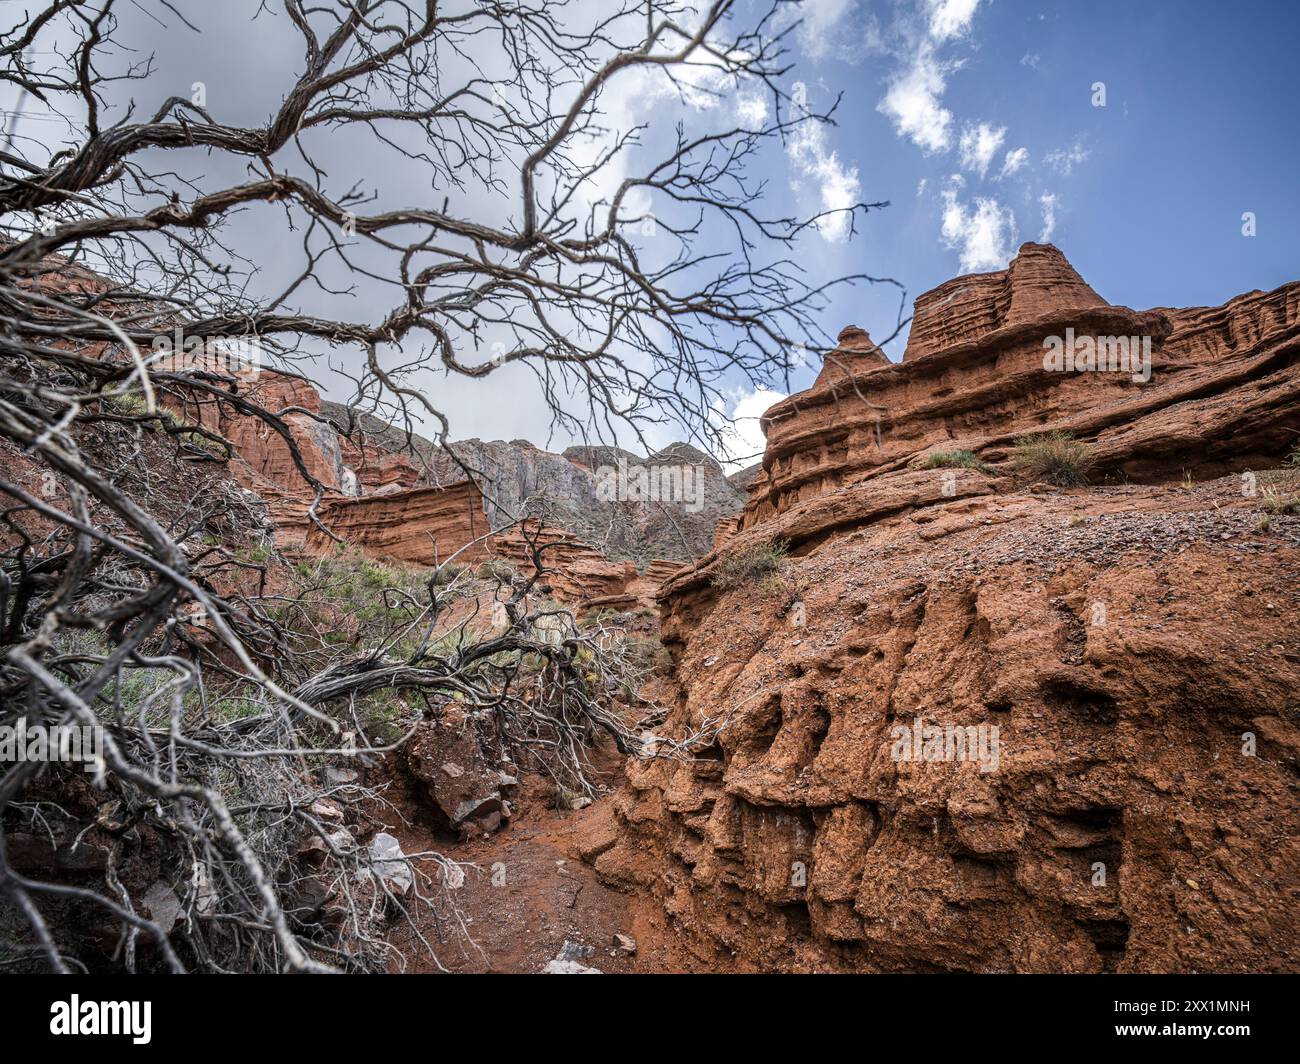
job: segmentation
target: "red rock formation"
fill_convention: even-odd
[[[665,582],[663,636],[676,664],[661,736],[718,731],[690,760],[631,761],[617,805],[619,840],[592,857],[606,881],[653,893],[699,949],[755,969],[901,971],[1296,971],[1300,965],[1298,802],[1300,651],[1300,515],[1268,512],[1264,491],[1300,494],[1300,472],[1278,468],[1300,433],[1300,284],[1237,298],[1221,308],[1140,313],[1104,305],[1052,249],[1028,246],[1006,272],[953,281],[922,297],[903,364],[862,363],[851,378],[830,374],[770,412],[764,488],[713,553]],[[1149,481],[1059,491],[1008,475],[1013,437],[1040,428],[1074,430],[1108,471],[1128,471]],[[1045,373],[1042,339],[1067,327],[1158,336],[1154,379],[1143,386],[1120,374]],[[710,583],[727,557],[775,536],[792,546],[778,574],[724,592]],[[919,454],[969,448],[998,470],[909,468]],[[905,741],[917,720],[942,730],[936,752]]]
[[[570,533],[546,528],[535,541],[544,546],[542,557],[544,565],[553,571],[546,575],[546,583],[557,600],[587,609],[604,608],[624,609],[653,606],[661,582],[680,569],[680,563],[672,561],[651,561],[642,574],[632,562],[613,562],[598,550],[582,542]],[[527,575],[534,567],[530,542],[537,533],[536,525],[530,521],[526,532],[518,526],[492,537],[492,549],[496,555]]]
[[[343,462],[357,477],[359,495],[379,494],[419,486],[421,474],[409,457],[399,453],[391,453],[366,442],[358,446],[341,435],[339,441]]]
[[[1220,474],[1267,462],[1294,437],[1300,385],[1288,361],[1300,320],[1300,282],[1266,293],[1252,293],[1213,309],[1135,311],[1107,305],[1080,280],[1055,248],[1030,244],[1006,271],[956,279],[920,297],[903,363],[884,365],[869,359],[850,377],[824,371],[812,388],[777,404],[766,413],[767,441],[763,476],[751,489],[740,527],[746,530],[773,523],[767,532],[789,538],[823,535],[840,522],[854,524],[858,510],[886,504],[894,486],[874,483],[927,451],[967,450],[1003,469],[1017,435],[1048,429],[1064,429],[1089,442],[1103,472],[1149,480],[1183,473]],[[1072,328],[1080,335],[1152,337],[1152,378],[1144,385],[1125,372],[1079,373],[1044,370],[1044,340]]]
[[[236,379],[239,394],[284,421],[309,473],[327,488],[339,489],[343,468],[337,433],[332,426],[320,419],[321,403],[319,394],[310,383],[300,378],[262,369],[255,375],[242,375]],[[277,431],[258,418],[236,414],[224,408],[219,416],[214,405],[204,404],[197,420],[206,427],[218,432],[229,440],[252,473],[288,491],[301,492],[309,497],[314,493],[294,462],[290,446]],[[187,410],[182,415],[191,416],[195,412]]]
[[[848,326],[839,333],[837,349],[825,357],[823,365],[813,387],[825,386],[836,380],[850,379],[874,369],[891,365],[889,359],[879,347],[873,343],[865,331],[855,326]]]
[[[441,488],[415,488],[368,496],[332,498],[319,507],[320,522],[342,541],[368,554],[432,566],[448,559],[463,548],[468,548],[455,559],[463,564],[489,557],[490,550],[483,539],[490,530],[483,509],[482,497],[475,485],[467,481]],[[333,541],[318,528],[310,528],[305,541],[309,552],[322,553],[332,548]]]

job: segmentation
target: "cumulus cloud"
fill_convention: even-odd
[[[963,36],[969,31],[970,25],[980,0],[926,0],[929,16],[928,30],[930,37],[937,41],[943,41]]]
[[[1041,60],[1039,55],[1035,53],[1027,53],[1020,59],[1020,64],[1035,69],[1039,67]]]
[[[1057,221],[1056,210],[1059,201],[1055,194],[1045,192],[1040,196],[1039,201],[1042,212],[1043,225],[1038,238],[1041,243],[1050,242],[1055,230]]]
[[[730,412],[715,407],[715,421],[721,428],[727,453],[722,458],[722,464],[728,473],[739,471],[759,460],[766,448],[766,440],[760,421],[762,414],[772,406],[786,398],[785,393],[764,387],[760,387],[751,391],[738,390],[732,398]]]
[[[757,130],[762,128],[769,119],[769,111],[766,98],[757,94],[742,94],[737,97],[736,104],[736,115],[738,123],[746,130]]]
[[[877,106],[877,110],[892,120],[899,135],[906,136],[926,152],[944,152],[951,146],[952,113],[942,105],[941,100],[946,87],[945,66],[938,60],[930,44],[922,44],[913,55],[909,64],[892,78],[885,96]]]
[[[800,24],[798,31],[799,45],[804,55],[811,60],[818,60],[837,50],[837,44],[840,38],[840,25],[845,16],[856,6],[855,0],[804,0],[799,9]]]
[[[943,194],[942,238],[947,247],[959,252],[961,269],[965,272],[1003,268],[1010,259],[1017,240],[1017,230],[1014,212],[991,197],[976,197],[968,205],[959,198],[960,182],[954,182]]]
[[[961,66],[960,62],[944,62],[937,53],[938,46],[968,34],[980,0],[920,0],[916,13],[906,17],[897,26],[907,45],[897,53],[903,64],[889,80],[886,94],[876,109],[891,119],[898,134],[907,137],[928,153],[946,152],[952,145],[952,112],[942,104],[948,74]]]
[[[963,168],[979,174],[981,178],[985,176],[994,156],[1000,148],[1005,138],[1006,127],[993,128],[990,124],[981,122],[976,124],[967,124],[962,133],[959,144],[960,161]]]
[[[1009,176],[1022,168],[1028,160],[1029,153],[1026,147],[1020,147],[1006,153],[1003,165],[999,175],[999,179]]]

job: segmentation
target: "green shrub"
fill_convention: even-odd
[[[984,473],[991,473],[994,469],[969,450],[958,450],[943,452],[931,452],[911,462],[911,469],[964,468]]]
[[[752,583],[759,578],[778,573],[781,561],[788,555],[788,545],[781,541],[774,540],[760,542],[733,552],[727,556],[712,577],[712,585],[725,590]]]
[[[1014,444],[1014,464],[1018,471],[1063,487],[1086,485],[1095,463],[1085,443],[1075,440],[1069,432],[1054,431],[1021,436]]]

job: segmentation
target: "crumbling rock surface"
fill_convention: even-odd
[[[543,564],[551,571],[546,574],[544,583],[548,593],[560,601],[577,605],[585,609],[627,609],[653,606],[660,583],[681,568],[678,562],[662,560],[651,561],[642,572],[630,561],[612,561],[600,551],[582,542],[572,533],[551,529],[538,530],[535,522],[526,522],[523,527],[516,526],[492,537],[491,548],[496,557],[508,563],[526,577],[534,571],[533,545],[540,547]]]
[[[215,415],[213,406],[181,414],[207,420],[236,447],[238,481],[266,502],[279,548],[319,556],[343,544],[370,555],[432,566],[455,556],[458,563],[471,564],[496,556],[527,572],[532,554],[512,514],[544,513],[547,564],[556,571],[547,578],[558,600],[581,607],[652,607],[659,583],[710,546],[718,516],[738,512],[741,493],[727,482],[716,462],[679,443],[645,460],[615,449],[572,448],[562,456],[541,451],[525,441],[487,444],[473,440],[454,444],[459,462],[424,440],[321,399],[312,384],[300,378],[265,370],[237,381],[239,391],[283,420],[289,439],[254,417]],[[671,474],[655,485],[686,488],[682,498],[626,499],[598,491],[602,479],[619,470],[624,483],[637,483],[640,470]],[[293,458],[294,446],[308,471],[325,489],[319,501]],[[542,517],[525,517],[526,526],[535,531]]]
[[[440,717],[421,726],[403,751],[408,773],[421,784],[430,806],[441,815],[442,826],[466,835],[495,831],[512,812],[506,796],[519,781],[498,768],[483,748],[483,741],[474,722],[463,712],[450,708]]]
[[[720,517],[738,513],[744,500],[742,491],[733,486],[713,459],[693,447],[677,442],[646,458],[614,447],[570,447],[557,456],[520,439],[512,442],[469,440],[451,444],[459,462],[439,451],[429,458],[440,483],[463,479],[467,465],[483,483],[486,509],[493,527],[502,527],[516,516],[543,520],[547,525],[568,530],[615,561],[631,560],[641,566],[654,559],[691,560],[709,550],[713,527]]]
[[[701,953],[754,969],[896,971],[1297,971],[1300,960],[1300,515],[1265,512],[1261,492],[1300,493],[1300,471],[1278,468],[1300,432],[1300,284],[1237,298],[1221,308],[1140,313],[1106,306],[1054,249],[1028,245],[1007,271],[953,281],[920,298],[905,362],[883,366],[855,332],[850,374],[837,371],[770,411],[764,471],[738,529],[721,529],[713,552],[663,585],[663,638],[676,663],[660,735],[706,734],[691,760],[630,760],[616,806],[617,833],[587,856],[607,883],[653,893]],[[1114,373],[1052,374],[1042,370],[1043,336],[1069,327],[1158,336],[1151,384]],[[1113,476],[1093,487],[1063,490],[1010,475],[1010,446],[1019,432],[1072,429]],[[730,553],[776,536],[791,545],[778,576],[723,592],[710,581]],[[973,449],[993,470],[908,468],[927,450]],[[899,743],[915,726],[963,730],[970,747]]]

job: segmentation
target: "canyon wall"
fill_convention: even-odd
[[[680,568],[680,557],[706,551],[712,540],[694,546],[707,522],[709,536],[720,513],[737,511],[740,493],[727,484],[716,464],[678,445],[648,460],[630,460],[625,452],[583,452],[582,460],[543,452],[529,444],[453,444],[472,472],[488,471],[478,482],[468,480],[466,470],[423,440],[412,439],[410,452],[389,449],[407,445],[405,434],[370,417],[349,415],[345,408],[323,402],[310,382],[268,370],[239,379],[240,394],[281,418],[284,434],[258,419],[208,405],[177,413],[222,434],[238,452],[234,470],[241,484],[266,500],[280,549],[316,557],[345,546],[371,556],[430,566],[452,559],[468,566],[496,557],[524,573],[532,572],[532,543],[545,544],[546,586],[556,600],[581,608],[653,608],[659,583]],[[669,460],[696,465],[699,509],[681,501],[599,499],[594,486],[602,461],[621,462],[627,469],[666,465]],[[509,527],[512,505],[531,510],[531,500],[563,503],[537,508],[549,516]],[[662,524],[690,534],[677,536],[678,557],[656,558],[649,549],[667,538]],[[325,490],[318,501],[294,459],[293,451]],[[582,534],[604,529],[605,539],[599,547],[585,542]],[[607,541],[621,528],[622,546],[610,548]]]
[[[763,971],[1298,971],[1300,958],[1300,468],[1283,464],[1300,439],[1300,284],[1242,296],[1219,308],[1137,311],[1106,305],[1054,248],[1027,244],[1006,271],[954,280],[921,297],[904,361],[890,365],[860,330],[847,330],[814,386],[767,411],[767,452],[740,522],[721,522],[713,551],[663,584],[663,637],[675,660],[658,736],[704,735],[692,759],[632,759],[611,830],[583,854],[609,884],[654,894],[700,955]],[[1153,338],[1150,383],[1119,373],[1045,371],[1043,338],[1069,330]],[[1069,430],[1098,461],[1091,486],[1063,489],[1017,471],[1015,441],[1023,432]],[[791,553],[776,570],[729,589],[716,584],[728,564],[777,538]],[[970,450],[962,466],[920,468],[922,458]]]

